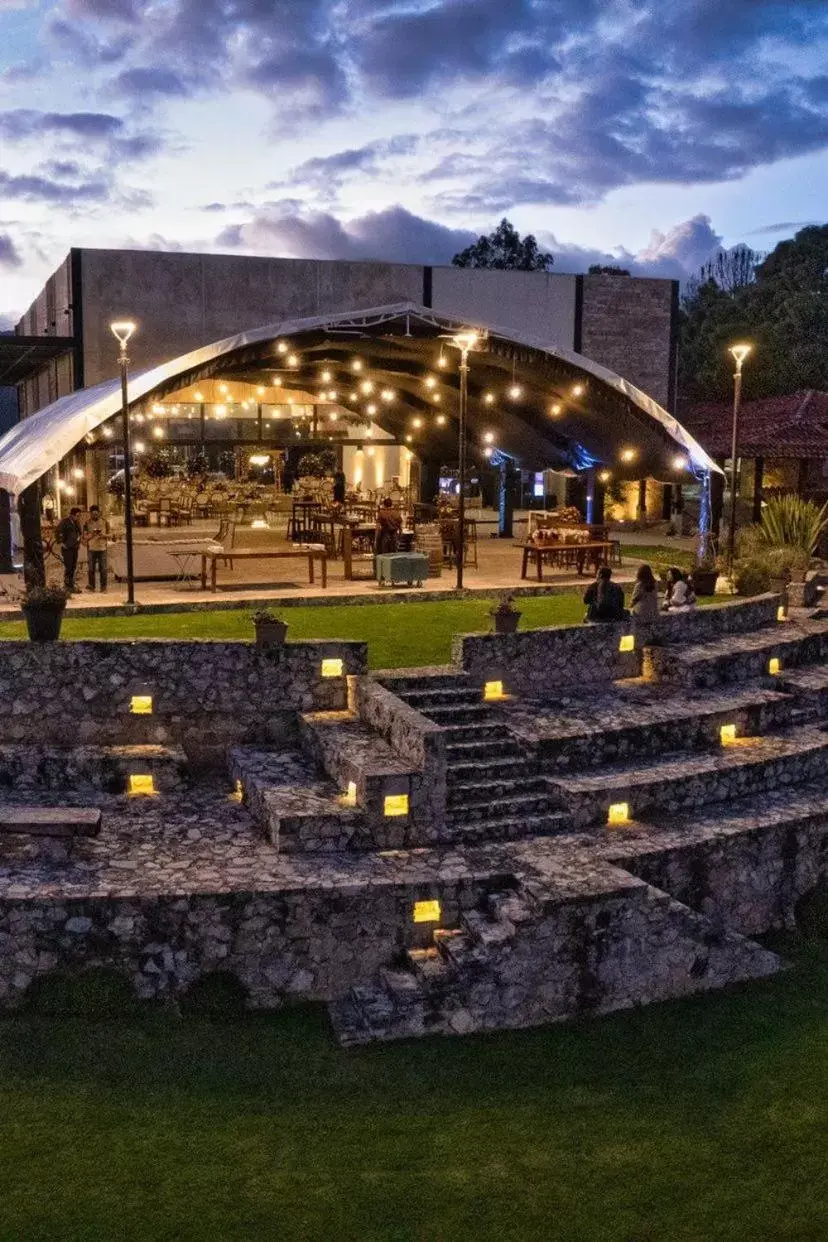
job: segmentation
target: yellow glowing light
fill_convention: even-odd
[[[203,402],[204,398],[204,394],[200,391],[196,391],[194,394],[194,399],[198,402]]]
[[[250,456],[249,461],[250,464],[259,467],[266,466],[270,460],[270,456],[267,454],[262,454],[258,453]]]
[[[631,652],[635,650],[635,639],[634,635],[624,635],[620,637],[619,648],[619,652]]]
[[[448,361],[445,355],[441,354],[437,360],[437,366],[440,368],[444,368],[448,365]]]
[[[153,708],[153,700],[151,696],[147,695],[136,695],[131,697],[130,708],[131,714],[152,714]]]
[[[381,394],[382,400],[388,403],[392,402],[395,398],[395,394],[393,390],[389,389],[384,389]]]
[[[137,441],[134,446],[134,450],[136,454],[142,454],[145,450],[145,445],[142,441]]]
[[[369,380],[364,380],[360,385],[360,389],[363,394],[368,395],[374,392],[374,386],[373,382]]]
[[[156,791],[152,774],[142,774],[132,773],[129,777],[128,791],[130,795],[153,795]]]
[[[436,377],[430,375],[425,377],[424,382],[426,387],[432,389],[436,387],[438,382]]]
[[[343,660],[338,658],[327,658],[322,660],[321,667],[321,674],[323,678],[329,678],[342,676],[344,671]]]
[[[621,456],[622,460],[626,462],[632,462],[636,457],[636,449],[628,448],[622,451]]]
[[[779,622],[783,622],[787,620],[787,614],[786,609],[784,605],[779,605],[777,612],[777,619]]]
[[[348,806],[356,806],[357,802],[357,786],[355,781],[349,781],[346,789],[341,798],[342,804]]]
[[[284,354],[288,351],[288,347],[287,343],[283,341],[279,341],[277,344],[277,350],[280,354]]]
[[[258,385],[256,391],[258,396],[264,395],[266,390],[264,386]]]
[[[456,334],[452,337],[454,345],[464,353],[475,348],[478,342],[479,336],[477,332],[473,330],[468,330]]]
[[[436,417],[436,423],[441,426],[446,424],[446,416],[442,414],[438,414]]]
[[[504,685],[502,680],[485,682],[483,690],[483,697],[485,701],[493,701],[505,698]]]
[[[768,672],[771,675],[778,675],[781,670],[781,660],[777,657],[773,657],[769,659]]]
[[[494,403],[495,397],[492,392],[486,392],[483,399],[485,403],[490,405]]]
[[[562,407],[560,403],[554,403],[550,408],[550,414],[554,417],[559,415],[562,411]]]
[[[361,372],[363,368],[363,364],[362,359],[356,358],[351,362],[351,367],[354,372]]]
[[[508,396],[513,400],[519,400],[523,393],[522,386],[516,383],[511,385],[508,391]]]
[[[321,379],[323,383],[328,383],[331,381],[332,377],[330,370],[326,369],[321,372]]]
[[[610,481],[611,477],[611,472],[604,470],[599,475],[599,481],[602,483],[606,483]]]
[[[438,922],[441,917],[441,906],[439,900],[430,900],[416,901],[413,906],[413,920],[415,923]]]
[[[494,433],[488,430],[484,435],[484,442],[488,444],[492,444],[495,438]]]
[[[484,458],[491,458],[492,454],[493,454],[493,450],[491,446],[486,446],[483,451]]]
[[[406,443],[410,443],[414,440],[413,439],[412,435],[408,434],[410,435],[406,435],[405,439]]]
[[[674,470],[679,471],[683,470],[687,468],[687,459],[682,455],[677,455],[673,460],[672,465]]]
[[[752,351],[753,346],[748,343],[741,343],[728,347],[728,352],[730,352],[736,362],[737,371],[740,371],[743,363],[746,358]]]
[[[372,445],[365,450],[368,456],[374,456],[376,451],[374,446]]]
[[[219,391],[223,394],[227,394],[229,391],[228,385],[225,383],[221,383],[218,387]]]
[[[297,355],[293,354],[289,354],[286,360],[288,366],[292,367],[296,367],[298,364],[298,359]]]
[[[621,802],[623,803],[611,804],[608,811],[608,825],[618,825],[628,823],[630,818],[630,810],[628,802]]]
[[[394,817],[407,816],[409,812],[409,797],[407,793],[402,794],[388,795],[384,796],[384,817]]]
[[[335,410],[329,414],[329,420],[333,422],[338,421],[338,414]]]
[[[153,428],[153,436],[159,439],[164,437],[165,433],[164,428],[157,426]]]
[[[416,428],[421,428],[423,421],[421,417],[416,417],[412,419],[412,426]]]
[[[572,386],[571,392],[573,396],[577,398],[583,395],[584,389],[584,384],[577,383]]]
[[[736,741],[736,724],[726,724],[721,726],[720,733],[721,744],[725,745]]]
[[[431,394],[431,398],[435,403],[439,403],[441,400],[441,394],[436,391]]]
[[[272,376],[272,385],[275,387],[282,387],[282,378],[279,376]]]
[[[377,405],[371,403],[366,406],[366,411],[369,416],[374,416],[377,412]]]
[[[244,800],[245,793],[243,783],[238,777],[235,781],[233,790],[229,796],[230,801],[241,804]]]
[[[103,432],[104,437],[108,438],[112,438],[113,434],[112,428],[107,426],[108,427],[104,427]]]
[[[85,473],[83,469],[77,467],[72,470],[72,474],[74,478],[79,480],[84,479]]]
[[[348,399],[352,402],[356,402],[358,399],[358,394],[355,392],[351,392]]]
[[[374,431],[373,426],[369,425],[366,429],[366,436],[370,438],[373,437]]]

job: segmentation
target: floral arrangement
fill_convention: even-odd
[[[22,608],[38,608],[53,611],[61,611],[65,608],[68,598],[68,593],[62,587],[52,586],[29,586],[21,598],[20,603]]]

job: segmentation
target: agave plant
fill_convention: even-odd
[[[785,495],[769,500],[763,510],[761,526],[765,542],[772,547],[784,547],[798,549],[808,557],[814,553],[822,533],[828,526],[828,502],[820,509],[813,502],[794,495]]]

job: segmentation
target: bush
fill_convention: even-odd
[[[124,1017],[137,1011],[140,1003],[125,975],[110,967],[91,967],[78,973],[56,970],[34,980],[26,993],[25,1008],[45,1016],[59,1016],[72,1015],[94,1020]]]
[[[797,549],[809,558],[815,551],[822,533],[828,526],[828,502],[820,509],[813,502],[794,495],[783,495],[769,500],[763,510],[761,528],[766,543],[773,547],[785,547]]]
[[[738,594],[742,596],[753,596],[769,591],[771,584],[771,571],[767,559],[752,558],[747,560],[737,561],[734,566],[734,583]]]

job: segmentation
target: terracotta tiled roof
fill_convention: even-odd
[[[787,395],[743,402],[740,417],[739,447],[742,457],[828,458],[828,392],[808,390]],[[680,421],[712,456],[730,456],[733,406],[730,402],[692,403],[680,415]]]

